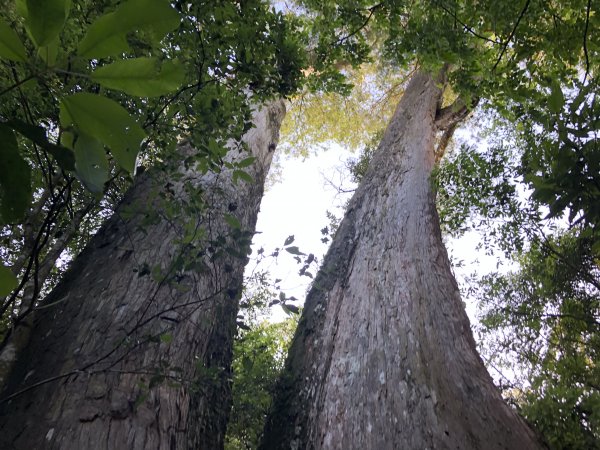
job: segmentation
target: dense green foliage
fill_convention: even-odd
[[[581,238],[577,229],[566,233],[533,242],[530,249],[520,257],[520,270],[507,274],[491,274],[483,278],[477,295],[482,311],[481,331],[487,335],[484,345],[487,354],[496,366],[518,372],[517,382],[504,385],[507,394],[521,410],[522,414],[538,427],[554,448],[575,449],[600,449],[600,368],[598,364],[600,353],[600,280],[597,259],[593,256],[590,239]]]
[[[252,326],[249,330],[241,332],[234,344],[233,379],[233,406],[229,422],[225,447],[228,450],[242,450],[256,448],[262,435],[263,425],[271,404],[273,392],[279,375],[283,367],[287,350],[297,324],[297,318],[292,317],[283,322],[273,323],[262,322]]]

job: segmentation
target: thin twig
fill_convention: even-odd
[[[485,41],[498,45],[503,45],[502,41],[491,39],[487,37],[477,33],[473,28],[464,22],[454,13],[441,3],[436,2],[436,4],[448,14],[464,28],[468,32],[474,36]]]
[[[588,0],[586,14],[586,20],[584,32],[583,45],[584,52],[586,64],[586,70],[585,75],[583,80],[583,84],[585,84],[589,73],[590,65],[588,52],[587,45],[587,36],[588,32],[589,20],[591,5],[591,0]]]
[[[367,25],[371,19],[377,9],[381,7],[384,3],[380,3],[378,4],[373,6],[368,9],[370,12],[366,19],[362,24],[362,25],[344,37],[338,39],[334,45],[337,45],[342,43],[358,33],[367,26]]]
[[[15,83],[11,86],[0,91],[0,96],[4,95],[12,90],[17,88],[21,85],[30,80],[36,77],[36,76],[37,75],[33,74]]]
[[[519,25],[524,15],[527,10],[531,0],[527,0],[508,38],[505,43],[499,56],[493,68],[492,69],[492,73],[496,69],[502,58],[509,44],[514,36]]]

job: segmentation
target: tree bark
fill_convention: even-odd
[[[435,161],[436,117],[441,99],[440,81],[420,71],[410,82],[361,185],[355,193],[308,297],[265,430],[262,449],[527,449],[542,448],[533,432],[501,398],[477,353],[470,327],[441,237],[430,177]]]
[[[231,350],[244,267],[262,195],[265,176],[270,164],[285,110],[282,102],[277,100],[253,115],[255,127],[243,137],[256,161],[244,170],[254,178],[253,184],[237,179],[234,168],[207,174],[181,164],[165,171],[150,170],[140,176],[115,213],[76,260],[65,277],[37,311],[31,341],[19,358],[0,402],[0,449],[221,449],[230,405]],[[239,148],[228,153],[229,162],[242,160],[250,155]],[[182,158],[188,160],[193,151],[185,145],[180,148]]]

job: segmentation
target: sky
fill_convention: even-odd
[[[282,251],[277,258],[265,258],[258,266],[255,259],[259,249],[263,247],[265,256],[272,254],[277,247],[281,248],[288,237],[294,235],[294,241],[291,245],[297,246],[304,254],[313,253],[320,263],[329,245],[321,242],[322,235],[321,230],[330,223],[325,214],[328,210],[340,218],[344,215],[342,207],[351,194],[341,195],[335,186],[351,189],[353,185],[349,179],[343,175],[346,160],[356,156],[338,145],[331,145],[305,159],[294,156],[281,156],[278,164],[280,173],[276,182],[271,183],[262,201],[254,240],[251,260],[246,269],[246,276],[257,270],[269,270],[272,280],[281,279],[279,285],[287,297],[295,296],[299,301],[293,303],[300,306],[304,300],[311,278],[297,274],[303,265],[298,265],[291,255]],[[458,239],[445,241],[453,262],[462,262],[461,267],[455,266],[454,270],[459,284],[465,286],[467,277],[475,272],[479,275],[496,269],[496,257],[488,256],[475,248],[482,238],[477,233],[471,232]],[[470,298],[464,298],[468,315],[473,324],[476,319],[476,306]],[[281,320],[287,316],[280,307],[273,307],[271,320]],[[310,270],[313,275],[317,272],[313,264]]]
[[[339,146],[333,145],[306,158],[296,156],[282,155],[279,160],[277,181],[271,182],[263,198],[256,228],[257,232],[253,241],[251,260],[246,269],[246,276],[257,270],[268,270],[273,280],[281,278],[281,290],[289,297],[294,296],[300,301],[293,303],[299,306],[303,302],[311,278],[297,274],[302,266],[297,263],[292,255],[282,250],[277,258],[266,258],[257,266],[255,258],[259,249],[263,248],[266,255],[272,254],[277,247],[282,248],[284,243],[289,236],[294,236],[293,246],[297,246],[302,253],[315,255],[317,262],[321,261],[329,245],[320,241],[324,237],[321,230],[330,224],[325,212],[328,210],[341,217],[343,213],[342,206],[348,196],[341,196],[328,180],[338,184],[340,180],[339,175],[345,161],[354,155]],[[273,313],[276,320],[286,317],[281,308],[274,308]],[[309,270],[314,276],[316,272],[314,262]],[[351,187],[348,181],[343,186]]]

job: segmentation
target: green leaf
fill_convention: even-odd
[[[129,46],[127,42],[125,33],[114,32],[115,22],[112,18],[111,14],[100,18],[90,26],[87,33],[79,45],[78,50],[78,54],[83,57],[92,58],[102,58],[120,54],[129,50]]]
[[[8,127],[4,125],[0,125],[0,142],[2,146],[2,163],[0,166],[0,214],[5,222],[15,222],[21,219],[24,215],[29,205],[31,197],[31,170],[28,164],[24,161],[19,152],[18,146],[14,132]]]
[[[63,27],[70,8],[70,0],[26,0],[27,10],[27,15],[26,26],[33,40],[37,47],[42,47],[51,43],[59,34]]]
[[[160,341],[166,344],[170,344],[173,340],[173,336],[171,334],[167,333],[160,335]]]
[[[42,47],[39,47],[37,51],[38,56],[45,62],[48,67],[51,67],[55,65],[60,45],[60,41],[58,37],[57,37],[48,44]]]
[[[554,81],[551,87],[551,93],[548,99],[548,106],[549,110],[553,113],[560,113],[565,102],[565,99],[559,83]]]
[[[11,29],[7,23],[0,19],[0,57],[13,61],[26,61],[27,57],[26,50],[15,31]]]
[[[242,179],[244,181],[248,183],[253,183],[254,181],[252,177],[246,172],[242,170],[234,170],[233,173],[232,178],[234,183],[237,183],[238,179]]]
[[[252,157],[254,156],[243,159],[242,161],[241,161],[237,163],[237,167],[239,168],[243,168],[251,166],[256,160],[256,157]]]
[[[174,61],[168,61],[161,65],[157,58],[142,58],[119,60],[111,64],[99,68],[91,75],[93,80],[108,88],[123,91],[131,95],[143,97],[150,97],[163,95],[178,90],[184,82],[185,71],[182,65]]]
[[[89,58],[101,58],[122,53],[129,49],[126,39],[127,33],[138,30],[147,30],[154,31],[159,39],[179,25],[180,21],[179,15],[169,4],[167,0],[131,0],[119,5],[116,10],[97,19],[90,27],[78,47],[78,55]]]
[[[16,277],[9,268],[6,267],[2,264],[0,264],[0,296],[4,297],[12,292],[12,290],[18,286],[18,281]]]
[[[224,220],[225,220],[227,224],[229,224],[232,228],[239,229],[241,228],[241,224],[238,219],[234,216],[229,214],[225,214],[224,216]]]
[[[109,148],[113,156],[122,168],[132,173],[135,166],[135,160],[142,141],[146,136],[145,132],[123,107],[114,101],[102,96],[88,93],[78,93],[61,99],[60,108],[60,120],[63,128],[75,125],[80,132],[100,141]]]
[[[102,193],[106,182],[109,176],[109,167],[105,149],[101,142],[83,133],[79,135],[75,144],[75,168],[78,176],[87,189],[94,193]]]

